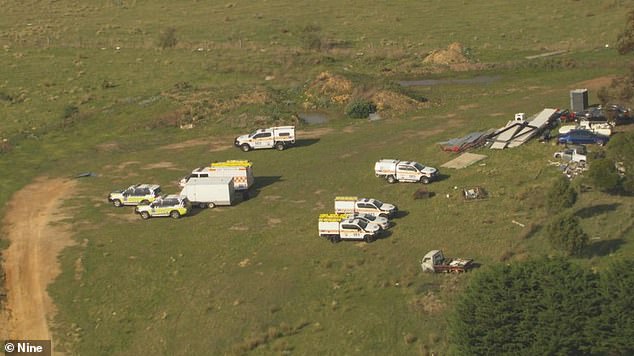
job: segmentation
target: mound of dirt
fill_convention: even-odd
[[[395,113],[400,113],[412,110],[420,109],[428,106],[428,104],[420,102],[402,94],[390,91],[382,90],[371,95],[369,99],[376,104],[378,113],[379,112],[391,111]]]
[[[333,103],[337,103],[341,104],[346,103],[350,100],[353,90],[353,85],[351,81],[341,76],[333,74],[329,72],[323,72],[318,75],[314,81],[309,84],[308,88],[305,92],[307,107],[311,106],[312,101],[325,97]]]
[[[468,63],[469,61],[464,54],[464,48],[461,43],[456,42],[449,45],[447,49],[443,49],[432,51],[423,61],[423,63],[446,65],[464,63]]]

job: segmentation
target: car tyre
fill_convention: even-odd
[[[121,207],[123,205],[121,201],[117,199],[113,201],[113,205],[116,207]]]
[[[141,212],[140,215],[143,220],[146,220],[150,218],[150,214],[147,212]]]
[[[175,218],[173,219],[177,219],[181,217],[180,213],[177,211],[175,210],[170,212],[170,217]]]
[[[423,176],[422,178],[421,176],[420,182],[424,184],[429,184],[430,181],[428,177]]]
[[[216,207],[216,204],[213,202],[209,202],[208,204],[207,202],[207,207],[210,209],[212,209]]]
[[[245,152],[246,152],[250,151],[251,147],[247,144],[245,143],[240,146],[242,151]]]
[[[397,182],[396,178],[393,176],[391,175],[387,177],[387,181],[389,184],[393,184]]]
[[[374,241],[374,237],[370,235],[366,235],[364,238],[364,240],[366,243],[370,243]]]
[[[279,151],[281,151],[285,149],[285,145],[282,143],[277,143],[275,146],[275,148]]]

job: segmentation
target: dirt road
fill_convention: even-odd
[[[3,222],[4,235],[10,242],[9,248],[4,251],[3,269],[6,274],[6,284],[7,298],[6,309],[0,316],[0,339],[53,339],[48,325],[56,309],[47,293],[47,285],[54,280],[60,271],[57,257],[62,249],[73,243],[67,225],[58,222],[63,216],[60,210],[62,198],[70,193],[76,182],[71,180],[39,178],[32,183],[16,193],[8,204]]]

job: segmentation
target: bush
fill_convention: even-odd
[[[172,27],[168,27],[164,31],[163,30],[159,36],[158,43],[159,47],[163,49],[176,47],[177,42],[176,33],[176,29]]]
[[[553,247],[567,255],[580,255],[587,246],[589,240],[588,236],[579,225],[579,219],[570,212],[567,212],[562,214],[555,216],[551,222],[547,225],[546,230],[548,239]]]
[[[376,105],[370,101],[363,99],[354,99],[346,106],[345,111],[346,115],[352,118],[366,118],[372,113],[376,112]]]
[[[618,191],[620,187],[621,179],[612,160],[608,159],[598,159],[591,163],[588,173],[588,178],[591,185],[600,190],[607,192],[614,192]]]
[[[573,206],[576,201],[577,197],[577,193],[575,189],[571,186],[570,182],[565,176],[559,176],[548,192],[546,203],[547,201],[547,208],[552,212],[558,212]]]
[[[459,298],[454,313],[450,318],[449,331],[454,353],[460,355],[572,355],[589,354],[596,343],[595,318],[600,314],[601,294],[597,290],[599,276],[590,271],[562,260],[539,259],[531,261],[506,265],[497,264],[474,275],[469,285]]]

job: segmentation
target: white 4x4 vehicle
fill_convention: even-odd
[[[257,130],[248,135],[237,136],[234,141],[234,145],[242,150],[242,151],[247,152],[253,149],[275,148],[280,151],[295,143],[295,126],[280,126],[278,127],[274,127]]]
[[[135,213],[140,214],[141,218],[148,219],[151,217],[166,217],[168,216],[177,219],[184,215],[188,214],[191,210],[191,204],[186,196],[172,195],[168,195],[158,199],[147,205],[140,205],[135,208]]]
[[[376,216],[371,214],[366,214],[354,213],[346,215],[350,219],[358,219],[364,221],[369,225],[376,225],[382,230],[388,229],[390,223],[388,218],[380,216]]]
[[[556,152],[555,152],[553,156],[554,158],[561,159],[565,161],[569,161],[576,162],[583,164],[587,163],[587,156],[583,154],[578,153],[578,150],[575,148],[568,148],[562,151]]]
[[[118,190],[109,194],[108,201],[112,202],[114,206],[119,207],[125,205],[130,205],[149,204],[159,197],[161,192],[160,186],[155,184],[136,184],[138,185],[133,185],[124,190]]]
[[[376,176],[385,178],[388,183],[405,182],[419,182],[427,184],[436,179],[438,175],[438,171],[436,168],[425,166],[417,162],[411,161],[403,161],[392,159],[383,159],[376,162],[374,168]]]

